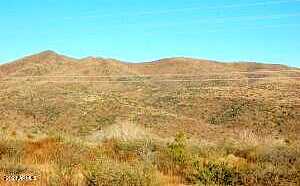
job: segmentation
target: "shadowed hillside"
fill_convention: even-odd
[[[203,184],[232,185],[279,185],[283,183],[289,185],[299,185],[300,162],[299,158],[300,110],[300,69],[279,65],[252,63],[223,63],[214,61],[185,58],[172,58],[136,64],[122,62],[117,60],[91,57],[80,59],[76,59],[57,54],[51,51],[47,51],[0,66],[0,132],[3,139],[0,145],[0,175],[15,173],[38,175],[39,182],[30,182],[29,184],[63,185],[67,183],[74,185],[177,185]],[[128,175],[122,183],[122,174]]]

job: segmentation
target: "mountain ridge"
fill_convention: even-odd
[[[226,73],[227,72],[248,72],[264,70],[290,70],[294,69],[298,70],[298,68],[290,67],[286,65],[258,63],[254,62],[226,62],[226,63],[213,60],[198,59],[194,58],[182,57],[165,58],[153,61],[137,63],[132,63],[110,58],[92,57],[92,56],[79,59],[60,54],[51,50],[47,50],[42,52],[24,57],[8,63],[0,65],[0,76],[21,76],[59,74],[95,75],[144,75],[167,74],[196,74],[220,72]]]
[[[47,50],[24,56],[14,60],[0,64],[0,66],[9,64],[13,63],[29,58],[36,57],[34,56],[43,57],[47,56],[56,57],[63,57],[71,59],[76,61],[80,61],[91,60],[91,59],[96,60],[105,60],[116,61],[124,63],[137,64],[157,63],[159,62],[172,61],[176,60],[177,61],[197,61],[201,62],[201,61],[218,63],[227,64],[257,64],[274,65],[283,66],[291,68],[296,68],[298,67],[293,67],[288,65],[276,63],[269,63],[250,61],[221,61],[209,59],[200,58],[186,57],[182,56],[174,57],[169,57],[148,61],[135,62],[125,61],[113,58],[106,58],[95,56],[90,56],[79,58],[72,57],[67,55],[61,54],[52,50]]]

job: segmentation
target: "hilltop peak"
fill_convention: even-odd
[[[46,50],[44,51],[43,51],[37,54],[38,55],[44,55],[51,56],[56,55],[54,56],[59,55],[59,54],[54,51],[50,50]]]
[[[76,61],[76,59],[74,58],[69,57],[51,50],[46,50],[39,53],[33,55],[28,57],[31,60],[36,60],[42,62],[50,63],[66,61]]]

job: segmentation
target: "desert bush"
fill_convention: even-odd
[[[161,146],[161,147],[157,149],[155,161],[155,163],[158,167],[160,171],[164,172],[166,174],[173,174],[182,175],[185,169],[189,166],[190,162],[191,159],[190,154],[187,148],[186,140],[187,140],[186,136],[182,133],[178,133],[175,137],[174,141],[173,141],[165,146]]]
[[[98,185],[107,186],[111,185],[138,186],[150,186],[159,185],[160,181],[157,175],[155,168],[150,165],[144,164],[137,161],[135,165],[131,165],[124,163],[120,163],[106,159],[102,160],[98,160],[94,162],[90,162],[89,164],[85,166],[86,185]]]
[[[140,144],[138,142],[134,142],[122,141],[115,139],[109,139],[111,140],[107,140],[98,148],[102,149],[103,153],[104,153],[111,158],[116,160],[123,161],[129,161],[136,160],[138,157],[138,149],[140,148]]]
[[[298,160],[299,154],[296,146],[291,147],[284,145],[275,146],[270,144],[251,145],[247,144],[233,143],[229,141],[214,145],[198,145],[198,148],[191,149],[189,144],[187,145],[186,140],[183,134],[178,134],[172,143],[168,144],[165,149],[160,149],[156,163],[160,171],[164,172],[166,174],[177,175],[181,177],[186,184],[219,185],[278,185],[281,183],[299,184],[299,170]]]
[[[237,172],[234,167],[231,166],[224,161],[215,161],[211,159],[209,162],[209,157],[201,157],[200,153],[197,153],[201,151],[205,151],[205,149],[192,149],[187,143],[187,137],[182,133],[178,133],[173,142],[169,143],[164,150],[159,153],[157,162],[159,170],[160,170],[166,174],[177,175],[182,178],[184,183],[189,184],[213,184],[230,185],[234,183],[236,178]],[[212,151],[215,149],[210,149],[211,147],[206,148],[211,152],[218,153],[218,151]]]
[[[209,161],[207,164],[198,168],[196,167],[198,170],[197,174],[193,175],[196,177],[193,179],[197,178],[196,182],[203,184],[209,184],[228,185],[233,185],[237,176],[237,172],[227,164],[224,162],[217,162]]]
[[[257,153],[257,157],[258,161],[263,162],[269,162],[273,164],[274,165],[280,165],[291,166],[295,164],[299,158],[300,156],[300,151],[296,148],[290,147],[286,145],[285,146],[281,145],[280,146],[266,147]]]
[[[246,178],[251,179],[253,184],[260,185],[299,185],[300,182],[299,177],[299,170],[292,168],[291,168],[284,166],[278,166],[270,164],[257,164],[249,170],[249,172],[243,174],[243,177]],[[247,182],[243,181],[245,182],[243,183],[249,183]],[[243,179],[246,180],[248,179]]]
[[[158,148],[158,144],[157,144],[150,140],[143,140],[123,141],[115,139],[109,139],[111,140],[107,140],[98,148],[101,148],[103,152],[111,158],[116,160],[123,161],[132,161],[139,160],[147,162],[153,162],[155,152],[156,152]]]
[[[247,103],[243,101],[238,101],[228,106],[227,107],[224,111],[217,114],[213,115],[208,118],[208,123],[215,125],[225,124],[228,122],[237,120],[238,118],[242,113],[247,106]]]
[[[188,162],[189,157],[186,145],[186,136],[182,133],[178,133],[180,134],[177,134],[173,142],[169,144],[168,143],[167,149],[170,156],[174,162],[175,164],[182,165]]]

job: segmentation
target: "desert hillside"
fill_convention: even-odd
[[[108,160],[97,164],[109,166],[114,163],[119,169],[136,176],[149,186],[156,180],[150,176],[159,177],[161,181],[158,185],[187,185],[191,184],[250,185],[280,184],[295,185],[299,184],[300,168],[299,152],[300,120],[300,69],[287,66],[245,62],[223,63],[214,61],[186,58],[171,58],[137,64],[110,59],[89,57],[80,59],[64,56],[51,51],[46,51],[41,53],[23,58],[0,66],[0,134],[3,139],[0,145],[0,174],[5,174],[10,171],[21,171],[38,175],[39,180],[50,185],[54,182],[58,185],[76,180],[73,184],[87,185],[92,182],[99,185],[104,180],[111,184],[108,176],[103,179],[103,175],[118,174],[117,170],[98,170],[94,162],[100,157]],[[185,154],[177,155],[173,148],[181,148],[182,135],[186,137]],[[150,161],[148,155],[156,157],[151,162],[151,171],[144,167]],[[57,175],[61,168],[68,170],[62,175]],[[227,173],[231,178],[217,177]],[[147,178],[142,171],[135,171],[130,168],[146,171]],[[195,160],[201,167],[194,168]],[[130,186],[131,178],[127,178]],[[216,171],[209,174],[209,170]]]

